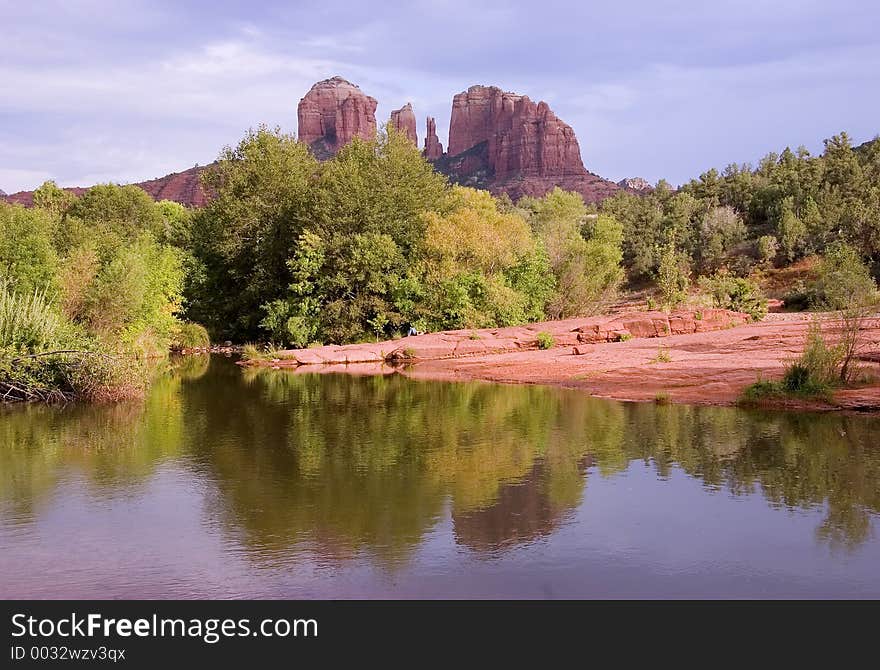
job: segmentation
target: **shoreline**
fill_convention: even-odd
[[[580,390],[599,398],[627,401],[727,406],[737,405],[743,390],[758,379],[774,381],[781,379],[786,361],[800,354],[813,313],[774,313],[759,322],[689,332],[626,337],[612,341],[580,342],[584,335],[571,327],[602,337],[619,337],[618,325],[628,321],[638,329],[656,318],[656,313],[642,313],[542,323],[519,328],[455,331],[412,337],[387,342],[320,349],[279,352],[276,358],[244,363],[301,373],[400,374],[415,379],[545,385]],[[829,399],[788,397],[768,400],[752,406],[764,409],[880,413],[880,318],[869,319],[863,335],[873,356],[861,361],[872,381],[864,386],[836,390]],[[544,351],[531,344],[537,332],[552,332],[558,345]],[[333,361],[302,363],[301,358],[324,355],[329,351],[336,354]],[[824,330],[834,338],[834,320],[827,314]],[[716,324],[734,312],[714,316]],[[686,317],[687,313],[672,314],[671,319]],[[405,349],[413,356],[399,355]]]

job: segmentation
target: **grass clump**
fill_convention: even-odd
[[[180,351],[186,349],[206,348],[210,346],[210,337],[207,330],[199,324],[188,322],[182,322],[172,331],[170,348],[174,351]]]
[[[820,323],[816,321],[811,324],[807,335],[805,349],[801,355],[787,364],[781,381],[777,382],[759,380],[744,390],[741,400],[747,403],[752,403],[767,399],[791,397],[820,398],[828,396],[834,387],[841,383],[841,369],[845,359],[845,353],[840,346],[829,346],[822,333]]]
[[[269,360],[274,357],[275,350],[264,345],[260,345],[253,343],[247,343],[242,347],[241,354],[242,360],[247,361],[260,361]]]
[[[543,331],[537,334],[536,340],[538,348],[542,350],[547,350],[551,348],[555,345],[555,339],[549,332]]]
[[[654,403],[658,405],[668,405],[671,401],[669,394],[665,392],[658,392],[654,398]]]
[[[655,358],[650,361],[650,363],[667,363],[672,361],[672,359],[668,349],[663,346],[658,347],[658,352]]]
[[[26,295],[16,294],[7,283],[0,285],[0,401],[68,401],[76,399],[95,401],[115,401],[143,396],[146,385],[146,376],[143,364],[131,356],[111,355],[102,352],[98,342],[64,318],[42,290]]]

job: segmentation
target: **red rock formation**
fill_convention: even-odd
[[[357,136],[367,140],[374,139],[376,132],[375,112],[377,105],[377,101],[363,93],[360,88],[340,77],[336,76],[316,83],[300,101],[298,108],[298,139],[309,145],[317,158],[326,159],[333,155],[353,138]]]
[[[201,182],[201,174],[206,168],[200,165],[181,172],[170,174],[164,177],[134,184],[147,192],[155,201],[168,200],[177,202],[186,206],[201,207],[208,203],[208,195]]]
[[[405,106],[397,110],[391,111],[391,122],[393,127],[412,141],[414,145],[418,146],[416,126],[416,119],[410,102],[408,102]]]
[[[435,161],[443,157],[443,148],[436,133],[436,127],[435,118],[428,116],[426,122],[426,134],[423,153],[426,159],[430,161]]]
[[[631,178],[626,178],[616,183],[623,189],[635,193],[647,193],[653,191],[654,187],[646,180],[640,177],[635,177]]]
[[[377,363],[399,359],[431,360],[468,357],[474,355],[520,352],[527,349],[538,349],[536,334],[544,330],[552,335],[557,348],[577,347],[582,355],[591,352],[590,346],[598,343],[626,341],[630,339],[655,338],[723,330],[748,323],[749,315],[720,309],[705,309],[698,314],[687,309],[667,314],[660,312],[646,312],[624,313],[616,316],[586,317],[519,326],[480,330],[453,330],[408,337],[402,340],[344,345],[328,345],[310,349],[288,350],[280,360],[269,363],[254,360],[247,363],[254,365],[268,364],[283,367],[296,367],[302,365]],[[475,331],[481,336],[477,340],[473,338]]]
[[[450,128],[449,151],[445,154],[437,136],[434,118],[428,117],[424,156],[455,182],[508,195],[515,199],[524,196],[540,196],[557,186],[581,193],[587,202],[596,202],[620,190],[620,186],[587,171],[581,159],[579,145],[572,128],[558,118],[545,102],[535,103],[527,97],[505,92],[496,87],[474,86],[454,97]],[[376,100],[366,95],[355,85],[337,76],[315,84],[298,105],[299,140],[308,144],[318,159],[328,159],[355,136],[371,140],[376,134]],[[203,206],[209,197],[201,187],[199,176],[202,168],[192,169],[137,184],[156,199],[171,199],[188,206]],[[410,103],[391,114],[392,123],[415,143],[417,139],[414,115]],[[4,197],[8,201],[32,205],[32,192],[24,192]],[[625,187],[633,191],[632,183]]]
[[[620,189],[617,185],[590,173],[584,168],[577,139],[572,128],[558,118],[545,102],[535,103],[527,97],[505,92],[496,87],[472,86],[466,91],[456,95],[453,101],[447,163],[442,167],[457,181],[487,188],[495,192],[505,192],[515,198],[524,195],[541,195],[556,186],[580,192],[588,202],[598,201]]]

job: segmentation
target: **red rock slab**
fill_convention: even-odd
[[[333,345],[279,352],[277,361],[271,361],[278,366],[340,365],[388,361],[429,360],[470,357],[512,352],[538,348],[538,333],[547,332],[553,336],[556,347],[560,348],[599,342],[614,342],[636,338],[667,337],[674,334],[669,321],[674,317],[676,324],[701,322],[708,329],[721,329],[744,323],[748,320],[747,315],[721,310],[705,310],[701,313],[681,311],[668,315],[662,312],[636,312],[613,317],[605,316],[580,318],[493,329],[472,329],[445,331],[380,342],[345,345]]]
[[[746,387],[759,379],[780,380],[787,362],[802,352],[813,314],[772,314],[760,323],[745,323],[745,315],[720,310],[694,318],[694,312],[677,312],[671,315],[686,324],[704,323],[703,330],[666,335],[562,346],[559,341],[575,332],[615,332],[616,324],[638,323],[637,329],[655,323],[659,313],[648,312],[631,315],[548,322],[513,328],[452,331],[406,338],[387,344],[321,348],[330,351],[320,359],[353,360],[339,351],[353,349],[375,356],[389,350],[415,354],[414,364],[396,368],[399,373],[413,378],[543,384],[579,389],[598,397],[630,401],[653,401],[660,396],[669,401],[702,405],[734,405]],[[861,387],[836,391],[831,402],[811,400],[786,400],[774,406],[791,409],[880,412],[880,325],[880,318],[867,322],[862,336],[867,345],[861,361],[872,382]],[[299,372],[341,370],[388,374],[388,367],[377,360],[372,365],[301,365]],[[536,335],[543,330],[557,338],[557,346],[548,350],[536,349]],[[832,342],[839,336],[839,325],[830,314],[824,316],[823,330]],[[294,362],[282,360],[278,365],[298,365]]]

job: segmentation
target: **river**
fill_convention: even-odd
[[[155,382],[145,402],[112,406],[14,407],[0,408],[0,598],[325,598],[880,597],[880,422],[878,418],[604,401],[579,392],[544,387],[416,381],[398,375],[362,377],[240,368],[223,356],[183,358]]]

